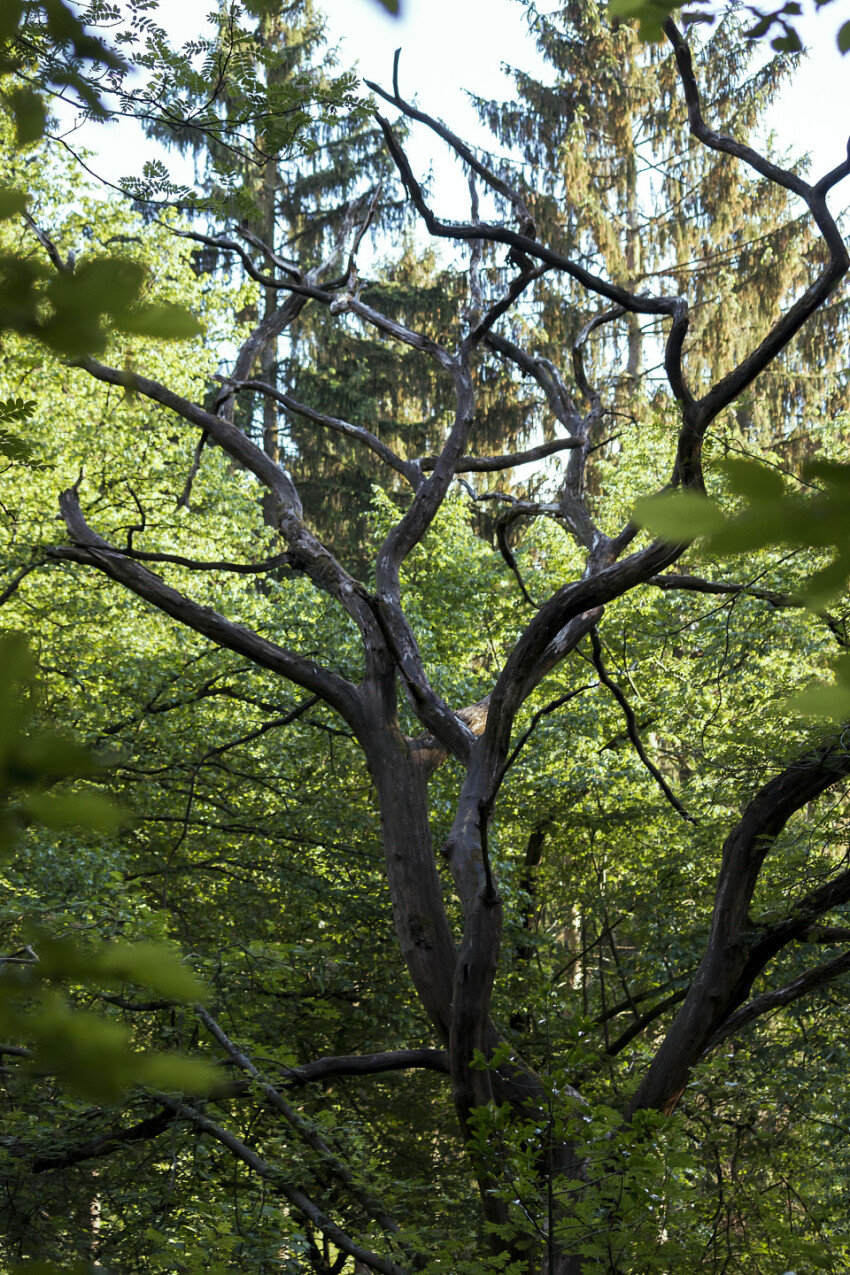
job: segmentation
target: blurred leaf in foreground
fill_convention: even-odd
[[[822,608],[844,589],[850,577],[850,522],[846,516],[850,495],[850,464],[814,460],[802,465],[802,479],[816,490],[808,497],[787,490],[781,475],[756,461],[731,458],[719,464],[731,493],[743,503],[741,509],[728,515],[706,497],[694,492],[668,492],[639,501],[633,510],[636,523],[658,536],[675,543],[704,537],[704,548],[716,555],[748,553],[771,546],[827,551],[832,560],[812,573],[801,586],[800,597],[813,609]]]
[[[206,1092],[214,1080],[214,1070],[199,1060],[163,1053],[137,1053],[126,1028],[97,1014],[75,1008],[62,987],[81,987],[94,991],[106,986],[143,985],[169,1001],[192,1003],[204,999],[204,988],[173,951],[153,943],[88,945],[40,934],[18,953],[0,959],[0,1033],[32,1049],[31,1066],[56,1074],[74,1091],[91,1100],[113,1102],[132,1085],[196,1092]],[[60,735],[38,729],[33,719],[36,696],[35,666],[24,635],[15,632],[0,639],[0,856],[10,858],[26,828],[37,825],[53,830],[74,826],[97,832],[113,832],[122,821],[122,813],[106,796],[93,790],[52,792],[52,787],[99,775],[104,767],[88,750]]]

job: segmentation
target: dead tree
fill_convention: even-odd
[[[274,509],[283,548],[277,561],[295,569],[355,623],[362,642],[365,673],[359,685],[191,600],[137,559],[105,541],[87,521],[76,490],[66,491],[60,504],[70,542],[53,546],[52,557],[95,569],[206,639],[316,696],[339,714],[363,750],[379,803],[395,931],[412,983],[445,1054],[423,1065],[446,1066],[461,1131],[468,1130],[472,1111],[496,1099],[524,1118],[546,1105],[540,1078],[514,1057],[489,1070],[471,1066],[477,1050],[489,1057],[503,1039],[489,1012],[499,962],[503,911],[498,878],[488,852],[488,836],[511,753],[513,724],[532,691],[602,624],[608,603],[655,580],[680,557],[686,546],[659,541],[634,549],[639,530],[630,522],[612,537],[599,530],[585,498],[585,470],[604,406],[587,375],[582,350],[599,328],[630,315],[650,316],[664,328],[664,369],[680,424],[669,483],[702,490],[702,443],[713,422],[766,370],[837,288],[850,264],[847,248],[825,201],[832,188],[850,173],[849,157],[812,185],[705,122],[688,46],[671,21],[666,32],[675,52],[692,135],[702,145],[727,154],[803,200],[824,241],[826,259],[817,277],[747,357],[698,396],[689,385],[684,345],[689,323],[686,297],[632,294],[538,241],[533,220],[520,197],[446,127],[393,92],[375,91],[409,119],[435,130],[488,191],[512,208],[511,224],[480,220],[475,200],[469,222],[446,222],[434,213],[390,123],[378,117],[407,196],[430,234],[454,243],[505,245],[515,271],[501,297],[485,307],[472,270],[471,322],[450,349],[365,304],[358,294],[353,259],[340,277],[326,282],[326,271],[307,275],[266,247],[261,271],[239,241],[224,234],[204,240],[241,260],[249,274],[281,297],[280,308],[249,339],[214,412],[145,377],[87,359],[81,366],[107,385],[126,386],[172,413],[175,421],[251,473]],[[511,517],[554,517],[585,553],[584,570],[537,606],[484,700],[469,706],[449,704],[429,679],[402,598],[399,569],[428,531],[454,480],[481,471],[502,471],[555,448],[482,459],[469,451],[476,418],[475,352],[484,344],[537,383],[565,435],[557,445],[570,453],[560,494],[548,505],[521,502],[511,507]],[[813,971],[799,984],[750,1000],[754,980],[774,957],[828,910],[850,899],[850,869],[795,902],[783,920],[755,934],[746,917],[766,854],[791,815],[850,773],[850,754],[836,743],[799,759],[756,791],[725,842],[711,930],[701,964],[638,1089],[632,1109],[673,1110],[695,1064],[742,1021],[800,994],[847,967],[845,956]],[[454,388],[454,418],[437,455],[417,458],[400,455],[365,428],[317,412],[245,373],[268,332],[278,333],[306,303],[346,314],[431,358]],[[268,396],[322,428],[341,433],[370,450],[410,488],[409,504],[376,556],[374,590],[350,576],[303,522],[298,494],[288,474],[233,424],[232,398],[245,390]],[[600,307],[569,353],[571,366],[558,369],[499,334],[499,323],[542,272],[569,275]],[[462,908],[463,929],[456,934],[446,914],[431,833],[428,779],[448,756],[460,763],[464,775],[445,855]],[[416,1265],[417,1255],[366,1250],[351,1240],[305,1193],[286,1186],[291,1206],[365,1268],[395,1274]],[[225,1145],[262,1177],[271,1172],[258,1155],[210,1118],[169,1099],[168,1119],[176,1113]],[[482,1210],[493,1224],[505,1221],[505,1206],[479,1166]],[[543,1265],[550,1275],[569,1275],[582,1269],[581,1258],[556,1246]],[[570,1145],[562,1145],[551,1162],[551,1173],[577,1178],[582,1170]],[[209,1025],[220,1046],[249,1073],[251,1063],[213,1022]],[[399,726],[399,697],[405,696],[421,730],[406,736]],[[392,1237],[392,1222],[370,1198],[362,1206]],[[691,578],[666,575],[663,587],[702,587]],[[279,1095],[272,1098],[288,1121],[298,1117]],[[376,1057],[366,1069],[395,1065]]]

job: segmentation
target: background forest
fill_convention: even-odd
[[[841,203],[850,152],[824,177],[762,135],[764,113],[795,68],[794,15],[712,12],[680,33],[665,5],[523,4],[547,73],[516,70],[512,100],[477,102],[490,150],[468,148],[435,103],[407,101],[402,78],[364,87],[336,58],[312,1],[221,7],[207,31],[178,51],[149,0],[77,12],[50,1],[3,6],[0,57],[0,662],[0,1272],[520,1273],[845,1272],[850,1268],[850,881],[848,821],[848,319]],[[164,155],[115,191],[97,186],[55,121],[70,104],[94,117],[136,116]],[[468,205],[445,209],[438,182],[410,168],[405,139],[422,127],[442,139],[468,179]],[[178,151],[194,163],[192,188],[168,170]]]

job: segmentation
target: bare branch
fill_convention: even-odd
[[[289,565],[290,559],[289,554],[282,553],[256,564],[243,564],[226,561],[202,561],[174,554],[138,550],[126,546],[119,550],[124,556],[134,560],[166,563],[180,566],[193,571],[222,571],[239,574],[260,574]]]
[[[331,554],[310,532],[301,519],[301,503],[291,479],[277,463],[228,420],[209,412],[157,382],[137,374],[119,371],[87,358],[78,364],[94,377],[109,384],[132,387],[136,392],[165,406],[187,421],[203,430],[226,452],[253,474],[267,489],[276,501],[280,530],[289,547],[289,562],[293,568],[304,571],[319,589],[336,599],[355,621],[363,634],[373,642],[376,637],[374,616],[370,600],[363,586],[346,572]]]
[[[71,264],[63,259],[56,246],[50,238],[37,224],[29,213],[23,212],[22,216],[25,223],[31,230],[45,250],[51,262],[58,272],[67,274],[71,272]]]
[[[651,1009],[639,1017],[632,1023],[613,1041],[607,1046],[605,1051],[606,1055],[613,1057],[622,1052],[630,1042],[669,1009],[682,1002],[686,998],[688,987],[677,990],[657,1004]]]
[[[273,1086],[265,1082],[257,1069],[245,1053],[236,1046],[213,1017],[200,1005],[195,1005],[195,1012],[217,1042],[224,1048],[231,1060],[257,1083],[265,1099],[274,1110],[278,1111],[297,1132],[302,1139],[319,1155],[325,1168],[385,1231],[394,1234],[400,1229],[377,1200],[359,1186],[349,1169],[332,1152],[314,1124],[307,1120],[291,1106]]]
[[[193,425],[203,430],[234,459],[255,475],[277,500],[285,511],[300,518],[302,505],[291,480],[279,466],[229,421],[208,411],[157,382],[138,374],[118,370],[99,363],[92,358],[84,358],[75,364],[97,379],[106,383],[127,388],[168,408]]]
[[[791,815],[850,773],[850,752],[835,740],[814,754],[797,759],[760,788],[725,841],[711,927],[706,949],[684,1004],[666,1036],[632,1102],[631,1110],[647,1107],[669,1112],[676,1104],[690,1072],[714,1034],[747,997],[756,977],[773,956],[787,943],[804,931],[818,915],[850,897],[850,871],[842,874],[798,902],[791,918],[767,930],[755,931],[748,912],[764,860]]]
[[[523,265],[522,272],[511,281],[504,295],[492,305],[463,341],[459,353],[464,360],[472,350],[483,341],[497,320],[510,309],[513,304],[527,287],[546,273],[545,268],[533,269],[529,265]]]
[[[390,337],[429,355],[446,371],[453,374],[457,361],[454,356],[433,340],[374,309],[356,297],[347,296],[339,301],[337,313],[350,311]]]
[[[582,439],[578,436],[582,429],[582,418],[566,389],[557,370],[549,360],[534,358],[502,335],[490,332],[484,336],[484,344],[505,359],[510,360],[525,374],[534,378],[544,391],[550,409],[557,420],[569,430],[576,446],[581,445]]]
[[[456,473],[484,472],[496,472],[509,468],[513,468],[542,459],[562,451],[582,446],[581,439],[571,438],[557,439],[526,450],[494,457],[484,457],[462,456],[454,469]],[[423,471],[429,471],[434,469],[441,457],[430,454],[415,461]]]
[[[238,257],[248,276],[265,287],[290,291],[306,298],[313,297],[323,300],[322,290],[301,282],[301,272],[289,263],[284,263],[280,258],[274,257],[274,263],[294,278],[282,279],[265,273],[258,269],[242,245],[225,236],[210,236],[195,230],[180,229],[168,224],[167,228],[171,234],[223,251],[233,253]]]
[[[232,419],[232,400],[234,388],[248,376],[256,360],[264,348],[290,326],[300,314],[307,303],[308,298],[293,294],[286,298],[285,302],[260,321],[242,344],[234,363],[232,379],[224,379],[226,388],[218,395],[213,410],[218,414],[223,412],[228,420]]]
[[[363,196],[349,204],[328,256],[318,265],[303,274],[294,264],[280,257],[244,224],[239,231],[243,238],[260,250],[271,263],[289,275],[291,283],[300,285],[299,291],[292,291],[282,305],[265,315],[245,340],[235,360],[232,377],[234,382],[244,381],[249,375],[257,358],[299,315],[311,297],[333,306],[333,292],[341,286],[352,285],[356,279],[355,260],[356,251],[373,216],[379,188],[371,196]],[[369,206],[366,215],[355,235],[345,274],[339,278],[324,282],[324,292],[314,291],[340,257],[365,203]],[[226,389],[217,399],[214,410],[232,418],[232,389]]]
[[[799,936],[801,940],[809,943],[826,944],[850,941],[850,928],[843,926],[812,925],[802,932]]]
[[[489,747],[495,755],[507,751],[511,724],[516,711],[533,688],[598,621],[605,603],[621,596],[673,562],[682,552],[681,547],[657,542],[621,561],[602,566],[560,589],[541,606],[511,651],[492,694],[488,721]]]
[[[621,304],[610,309],[601,312],[596,315],[584,326],[573,344],[572,351],[573,368],[576,382],[582,394],[592,409],[599,404],[599,393],[591,387],[588,381],[585,369],[583,351],[589,338],[598,328],[623,316],[627,312]]]
[[[177,503],[177,507],[189,509],[194,482],[200,469],[203,453],[208,437],[207,433],[203,429],[193,450],[192,462],[182,491]]]
[[[416,492],[423,481],[421,469],[425,467],[422,462],[408,461],[398,456],[371,431],[338,418],[326,415],[298,402],[290,396],[260,381],[241,381],[229,378],[220,378],[237,392],[245,390],[259,393],[279,403],[289,411],[366,445],[388,466],[404,476]]]
[[[188,1121],[199,1131],[215,1139],[258,1176],[270,1182],[299,1213],[306,1218],[339,1249],[381,1275],[407,1275],[404,1269],[391,1259],[382,1256],[353,1241],[350,1236],[320,1210],[304,1191],[291,1185],[288,1172],[274,1167],[239,1138],[201,1113],[174,1099],[164,1097],[160,1100],[175,1113]]]
[[[338,711],[353,728],[360,722],[360,707],[355,688],[340,676],[263,638],[256,633],[227,619],[211,609],[200,605],[166,584],[161,578],[128,558],[92,530],[83,517],[76,490],[70,489],[60,497],[60,506],[74,544],[70,546],[54,546],[47,551],[52,559],[75,561],[96,568],[173,618],[219,645],[243,655],[253,663],[282,675],[318,695]]]
[[[712,595],[746,596],[767,602],[775,609],[803,609],[807,604],[799,595],[785,594],[748,585],[710,581],[688,574],[675,574],[671,573],[655,577],[648,582],[664,590],[680,590]],[[815,612],[824,622],[841,646],[846,646],[848,642],[845,623],[824,610],[819,610]]]
[[[602,533],[591,516],[585,498],[587,461],[592,451],[595,432],[602,418],[603,408],[600,394],[589,384],[584,366],[583,349],[591,334],[606,323],[621,317],[625,312],[622,307],[615,307],[597,314],[585,325],[573,344],[572,353],[573,370],[576,382],[589,405],[589,410],[580,427],[582,446],[569,457],[559,502],[561,515],[578,543],[586,548],[593,558],[610,555],[611,540]]]
[[[526,234],[512,231],[506,227],[478,221],[470,223],[441,222],[426,203],[422,188],[414,175],[406,155],[387,120],[377,115],[392,157],[411,200],[433,236],[459,240],[482,240],[504,243],[512,249],[515,260],[535,259],[570,276],[584,287],[631,312],[663,315],[672,318],[672,323],[665,347],[665,367],[674,394],[687,407],[693,403],[692,397],[685,387],[682,368],[682,349],[689,322],[687,302],[681,298],[651,297],[644,294],[633,294],[621,287],[608,282],[560,254],[539,244]],[[682,464],[683,480],[692,481],[692,476],[684,465],[693,450],[692,445],[682,450]],[[693,478],[699,482],[698,470]]]
[[[405,153],[387,120],[378,115],[377,119],[385,135],[390,152],[412,201],[431,233],[437,237],[464,240],[482,239],[486,241],[503,243],[527,256],[568,275],[590,291],[602,296],[631,312],[665,315],[680,321],[686,313],[686,303],[678,298],[652,297],[642,294],[632,294],[622,287],[609,283],[578,264],[522,233],[513,231],[506,227],[485,222],[466,223],[440,221],[427,204],[421,186],[413,174]]]
[[[374,82],[365,81],[366,85],[386,101],[399,109],[409,118],[425,124],[448,144],[470,169],[484,180],[488,186],[502,196],[512,205],[516,219],[523,233],[533,238],[536,232],[534,220],[521,196],[491,169],[481,161],[467,145],[440,121],[414,107],[400,96],[398,85],[398,66],[400,50],[395,51],[393,78],[394,92],[392,96]]]
[[[739,1032],[753,1021],[776,1009],[783,1008],[850,970],[850,949],[840,955],[809,970],[782,987],[762,994],[730,1016],[708,1041],[701,1056],[706,1057],[725,1040]]]
[[[23,581],[33,572],[46,564],[46,559],[41,556],[16,572],[9,583],[0,594],[0,606],[4,605],[15,593]]]
[[[850,142],[846,160],[813,186],[792,172],[772,163],[751,148],[709,128],[704,120],[690,50],[672,19],[664,23],[665,32],[673,47],[687,106],[690,130],[697,139],[712,149],[740,159],[770,181],[790,191],[805,201],[820,231],[829,252],[829,259],[819,277],[775,324],[760,345],[708,391],[697,404],[693,423],[698,434],[702,434],[714,418],[745,390],[750,383],[777,357],[803,325],[824,303],[850,267],[850,256],[839,230],[826,205],[826,195],[833,186],[850,174]],[[685,451],[690,452],[692,445],[690,438]]]
[[[174,1124],[175,1116],[173,1110],[163,1109],[131,1126],[112,1130],[52,1154],[36,1156],[32,1162],[32,1172],[39,1173],[67,1167],[88,1160],[110,1156],[125,1146],[140,1142],[149,1141],[159,1136]]]
[[[520,737],[505,763],[501,773],[501,779],[510,768],[542,719],[587,690],[594,689],[596,684],[589,683],[565,693],[534,713],[529,725]]]
[[[444,1050],[422,1048],[397,1050],[374,1054],[341,1056],[324,1058],[292,1068],[285,1068],[285,1084],[290,1085],[303,1085],[340,1076],[371,1075],[411,1068],[419,1068],[449,1074],[448,1057]]]
[[[498,547],[503,559],[516,579],[525,602],[532,607],[538,607],[537,603],[531,596],[526,586],[508,539],[509,527],[513,521],[522,516],[529,516],[524,509],[517,511],[514,505],[507,515],[499,518],[496,524],[496,535]]]

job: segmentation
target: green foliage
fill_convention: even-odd
[[[33,1043],[32,1066],[54,1072],[73,1090],[96,1101],[114,1101],[129,1085],[140,1084],[202,1092],[210,1087],[213,1073],[200,1061],[163,1055],[140,1055],[131,1048],[129,1033],[99,1016],[71,1008],[59,989],[61,983],[89,989],[133,983],[146,986],[175,1002],[193,1002],[204,998],[203,987],[168,950],[153,944],[115,944],[89,948],[44,934],[30,934],[20,956],[0,958],[0,1029],[4,1036]],[[25,829],[38,826],[48,829],[79,827],[99,833],[115,830],[122,817],[113,802],[97,791],[52,792],[54,786],[103,775],[103,765],[87,750],[61,734],[32,728],[36,693],[34,663],[21,633],[0,638],[0,861],[10,858]]]
[[[25,1262],[13,1264],[9,1269],[10,1275],[94,1275],[95,1269],[90,1263],[76,1262],[66,1265],[58,1266],[50,1262]]]
[[[680,145],[688,124],[671,45],[644,46],[631,23],[609,21],[605,0],[571,0],[552,11],[529,2],[529,18],[548,75],[517,73],[513,100],[482,104],[482,116],[517,157],[516,176],[541,237],[569,256],[590,251],[601,272],[635,291],[663,295],[675,277],[676,292],[688,298],[690,323],[685,372],[691,386],[717,379],[760,343],[783,310],[811,283],[813,264],[822,254],[819,237],[809,221],[796,215],[785,191],[758,179],[730,157],[698,145]],[[848,309],[840,300],[807,324],[781,359],[782,375],[766,377],[734,408],[741,432],[753,447],[781,446],[790,429],[804,435],[807,424],[850,406],[850,386],[844,372]],[[793,59],[763,56],[762,46],[745,40],[740,10],[724,10],[722,21],[692,28],[689,38],[701,76],[703,110],[712,127],[760,149],[765,110],[780,96],[793,68]],[[589,383],[602,387],[619,409],[642,422],[663,408],[653,375],[661,329],[644,318],[628,315],[598,330],[583,348]],[[584,293],[561,274],[550,272],[535,285],[535,305],[514,320],[515,341],[524,346],[530,341],[557,365],[594,312]],[[545,432],[550,418],[540,410],[527,417]]]
[[[844,590],[850,577],[850,534],[846,514],[850,485],[850,465],[826,460],[810,460],[803,463],[800,476],[804,485],[815,490],[807,496],[788,490],[780,472],[757,461],[729,458],[717,464],[731,496],[743,507],[728,516],[708,498],[692,492],[671,492],[636,503],[635,522],[674,543],[704,537],[705,551],[721,556],[749,553],[775,545],[787,546],[791,550],[812,549],[830,554],[830,561],[807,577],[799,593],[814,610],[826,606]]]
[[[120,817],[116,808],[97,792],[74,792],[55,795],[48,790],[57,783],[100,774],[102,768],[90,753],[60,734],[32,728],[35,667],[23,634],[11,634],[0,639],[0,667],[2,674],[0,685],[0,860],[5,860],[14,849],[22,829],[34,821],[51,827],[89,824],[107,830],[116,827]]]
[[[82,263],[75,271],[54,271],[33,261],[6,254],[0,261],[0,329],[11,330],[34,337],[56,352],[72,357],[102,353],[107,343],[107,321],[119,331],[168,339],[185,340],[198,334],[198,324],[191,314],[177,306],[140,303],[147,281],[147,272],[137,263],[121,258],[102,258]]]
[[[5,777],[9,848],[0,889],[0,920],[14,953],[2,968],[8,1033],[35,1057],[8,1065],[1,1161],[4,1271],[23,1256],[63,1270],[81,1258],[113,1271],[292,1275],[333,1266],[341,1255],[278,1194],[281,1181],[309,1192],[364,1245],[383,1244],[385,1232],[349,1198],[316,1145],[320,1137],[401,1224],[394,1240],[426,1254],[430,1275],[526,1271],[554,1235],[583,1254],[590,1274],[848,1269],[847,1004],[843,984],[751,1025],[699,1067],[674,1119],[646,1115],[626,1127],[623,1114],[704,947],[723,839],[755,787],[782,762],[821,739],[785,702],[823,671],[836,632],[814,613],[743,592],[711,597],[646,587],[608,606],[600,632],[610,674],[631,700],[645,749],[696,822],[682,820],[632,747],[619,705],[597,678],[586,642],[537,689],[517,720],[514,744],[534,728],[506,774],[489,843],[504,910],[504,940],[492,1011],[506,1042],[481,1070],[521,1057],[543,1077],[545,1103],[533,1121],[494,1105],[474,1113],[471,1148],[506,1208],[506,1222],[487,1235],[444,1075],[419,1070],[295,1085],[292,1069],[321,1057],[440,1044],[412,990],[393,930],[376,804],[358,745],[338,718],[303,692],[175,624],[98,574],[54,557],[57,494],[76,481],[92,525],[115,544],[172,558],[150,564],[170,585],[271,640],[359,680],[362,658],[354,626],[285,566],[251,573],[188,568],[179,559],[259,565],[281,549],[244,473],[212,448],[204,451],[189,510],[178,504],[197,434],[166,409],[91,381],[27,335],[7,331],[0,386],[10,422],[39,462],[10,467],[0,513],[4,627],[30,632],[30,658],[18,639]],[[455,706],[487,691],[530,614],[504,558],[472,529],[480,517],[462,489],[449,498],[402,570],[403,600],[433,684]],[[208,401],[221,353],[245,336],[230,314],[258,301],[256,287],[193,272],[186,246],[117,205],[79,192],[62,207],[67,174],[34,162],[32,188],[59,250],[132,238],[149,286],[199,315],[206,339],[176,348],[103,321],[109,361],[149,373],[197,402]],[[440,391],[346,321],[341,338],[309,325],[300,354],[303,397],[425,450],[445,422]],[[204,1088],[180,1052],[203,1050],[199,981],[217,1019],[305,1122],[297,1131],[254,1084],[224,1088],[199,1109],[273,1168],[264,1179],[149,1090]],[[846,793],[839,790],[793,819],[770,856],[751,922],[784,916],[790,900],[822,883],[846,855]],[[628,448],[602,443],[588,474],[594,513],[611,529],[670,471],[670,408],[645,404]],[[531,596],[540,600],[582,573],[582,555],[553,520],[514,531],[513,554]],[[765,541],[721,569],[724,581],[795,597],[825,548],[819,541],[789,562]],[[372,295],[414,317],[424,296],[437,338],[452,324],[452,281],[409,259]],[[390,481],[371,494],[364,466],[352,518],[369,547],[397,520],[401,497]],[[494,440],[533,411],[526,390],[481,363]],[[722,471],[733,520],[788,496],[773,474]],[[444,844],[458,799],[459,768],[449,760],[429,780],[435,846]],[[818,959],[803,939],[775,962],[764,987],[791,981]],[[587,1171],[556,1179],[549,1171],[553,1145],[570,1136]],[[110,833],[96,826],[83,797],[103,793],[129,815]],[[821,429],[822,461],[843,462],[840,422]],[[443,854],[436,855],[451,923],[463,922]],[[527,1250],[527,1261],[487,1256],[494,1233]],[[296,207],[325,175],[309,165],[291,207]],[[557,491],[555,472],[540,475],[542,499]],[[545,837],[545,855],[528,855],[533,837]],[[706,565],[692,550],[682,569]],[[403,705],[401,728],[419,729]]]
[[[200,213],[204,208],[215,215],[255,221],[261,214],[264,184],[275,180],[276,166],[283,161],[311,160],[326,143],[328,133],[342,124],[361,127],[368,117],[369,105],[356,94],[357,78],[353,71],[334,74],[335,57],[326,57],[322,66],[312,64],[315,19],[308,5],[306,29],[299,30],[301,6],[242,5],[235,1],[209,17],[213,30],[201,33],[181,49],[172,48],[166,31],[151,17],[126,25],[117,38],[125,54],[147,75],[146,89],[141,94],[125,84],[122,109],[137,116],[146,131],[178,149],[206,153],[213,178],[202,195],[196,188],[174,183],[162,158],[146,162],[143,171],[122,177],[121,185],[133,199],[146,203],[177,204]],[[280,26],[291,27],[292,40],[277,40],[272,33]],[[147,3],[145,9],[156,10],[156,3]]]
[[[641,39],[651,44],[663,40],[663,23],[681,7],[677,0],[609,0],[608,10],[612,20],[638,21]]]
[[[84,21],[65,0],[7,0],[0,14],[0,80],[35,70],[34,83],[49,89],[74,91],[92,114],[103,118],[108,113],[100,93],[99,77],[105,72],[123,72],[127,66],[119,55],[86,27]],[[0,100],[5,100],[15,118],[19,146],[26,146],[42,137],[47,116],[43,98],[34,87],[18,85],[0,88]]]
[[[26,464],[33,463],[34,450],[24,439],[8,430],[8,425],[29,420],[35,412],[36,404],[34,400],[25,400],[20,397],[13,397],[6,401],[0,401],[0,456],[4,456],[11,460]]]
[[[766,9],[760,5],[746,4],[743,9],[756,20],[747,31],[748,38],[756,40],[770,35],[771,48],[780,53],[795,53],[803,51],[803,44],[794,22],[803,12],[803,7],[799,0],[787,0],[775,8]],[[609,0],[609,13],[614,20],[638,21],[641,40],[651,43],[660,41],[663,37],[663,23],[683,7],[680,0]],[[719,14],[701,5],[698,12],[685,8],[681,17],[699,22],[713,23]],[[836,40],[840,53],[850,51],[850,22],[845,22],[839,29]],[[819,11],[833,0],[814,0],[814,8]]]
[[[173,308],[140,304],[146,276],[132,262],[112,259],[85,262],[76,273],[68,266],[49,268],[18,252],[0,252],[0,332],[13,331],[34,336],[49,348],[71,356],[102,352],[106,342],[105,318],[126,332],[137,330],[139,324],[165,337],[194,335],[198,327],[188,313],[177,314]],[[18,0],[4,5],[0,23],[0,97],[14,120],[18,148],[30,147],[42,139],[48,120],[43,91],[73,90],[91,114],[104,118],[107,114],[99,91],[99,77],[105,72],[116,74],[127,69],[123,60],[99,38],[91,34],[74,11],[61,0],[41,0],[35,4]],[[23,192],[4,185],[0,190],[0,219],[7,220],[25,213],[27,198]],[[29,460],[25,444],[7,441],[5,433],[0,438],[4,455],[12,445],[15,460]],[[21,83],[18,76],[26,71],[27,83]]]
[[[569,1080],[561,1070],[547,1078],[549,1106],[538,1121],[516,1122],[507,1106],[477,1109],[473,1120],[470,1150],[491,1180],[511,1183],[503,1199],[509,1211],[509,1222],[494,1229],[502,1239],[524,1237],[527,1244],[542,1231],[545,1245],[551,1236],[569,1252],[584,1256],[589,1271],[670,1272],[689,1260],[705,1222],[699,1203],[699,1159],[688,1145],[680,1120],[646,1112],[625,1126],[620,1112],[603,1103],[583,1103],[570,1096]],[[540,1171],[565,1140],[576,1149],[575,1176],[560,1179],[551,1197]]]
[[[850,715],[850,656],[845,654],[835,657],[831,662],[835,680],[834,684],[814,684],[789,700],[789,706],[802,714],[815,717],[832,718],[837,724],[845,721]]]

